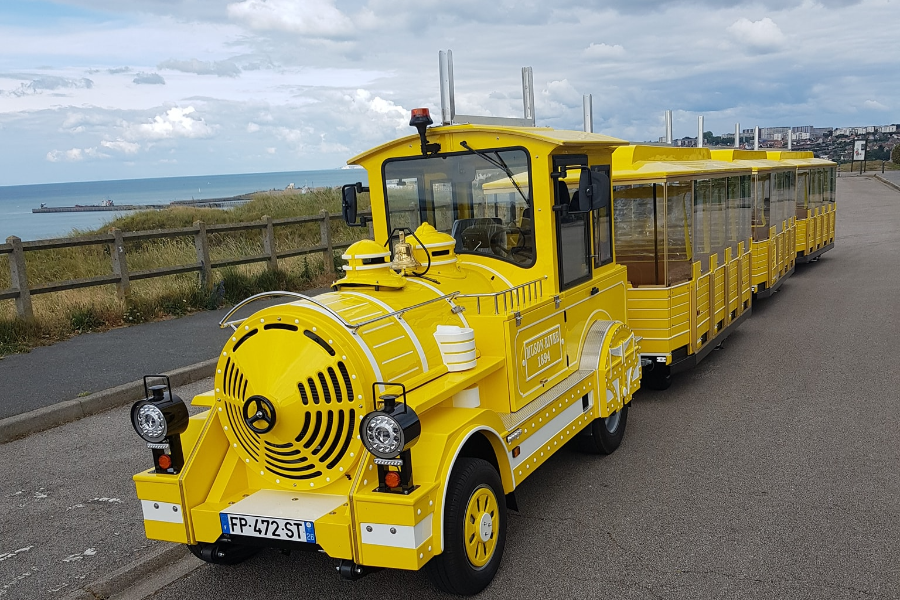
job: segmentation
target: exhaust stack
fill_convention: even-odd
[[[584,131],[589,133],[593,132],[592,100],[592,95],[588,94],[583,96],[583,105]]]

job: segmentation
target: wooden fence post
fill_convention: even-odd
[[[322,210],[320,213],[323,219],[320,225],[320,231],[321,237],[320,244],[326,248],[323,252],[322,258],[323,262],[324,272],[330,274],[334,274],[334,258],[330,227],[330,216],[327,210]]]
[[[110,246],[110,253],[112,261],[113,273],[119,277],[117,285],[117,296],[120,301],[125,301],[130,294],[130,283],[125,249],[122,231],[118,228],[114,228],[110,231],[114,236],[114,242]]]
[[[33,309],[31,300],[30,289],[28,284],[25,259],[22,243],[20,238],[16,236],[9,236],[6,241],[12,246],[12,253],[9,260],[12,287],[17,290],[19,294],[15,301],[17,314],[18,317],[29,321],[34,319]]]
[[[266,224],[263,240],[264,254],[269,257],[267,266],[268,270],[273,271],[277,270],[278,264],[276,249],[275,244],[274,227],[272,218],[267,215],[262,217],[262,219]]]
[[[205,290],[209,291],[212,285],[212,273],[207,234],[205,223],[202,221],[196,221],[193,225],[199,229],[194,238],[197,260],[201,267],[199,273],[200,286]]]

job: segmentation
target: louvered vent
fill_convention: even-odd
[[[284,428],[277,437],[270,433],[256,434],[246,426],[241,413],[243,405],[247,398],[260,391],[256,390],[237,364],[238,359],[228,357],[222,375],[221,388],[226,400],[225,411],[237,444],[246,452],[246,456],[278,479],[280,483],[303,480],[315,483],[321,478],[331,479],[341,475],[355,460],[350,454],[358,456],[361,443],[356,438],[356,429],[360,413],[353,404],[354,394],[352,379],[344,362],[340,361],[301,378],[296,385],[298,404],[304,411],[292,439],[284,439]],[[236,342],[233,350],[239,347],[252,331]],[[286,418],[283,412],[278,412],[278,419]],[[275,398],[271,398],[278,410],[279,406]]]

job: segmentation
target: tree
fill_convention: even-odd
[[[896,144],[891,153],[891,161],[896,164],[900,166],[900,144]]]

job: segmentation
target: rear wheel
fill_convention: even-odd
[[[594,420],[586,429],[586,434],[580,437],[581,446],[584,451],[595,454],[610,454],[618,448],[624,438],[629,406],[625,405],[618,411],[611,414],[605,418],[601,417]]]
[[[490,584],[499,568],[505,544],[507,521],[506,505],[500,476],[490,463],[481,459],[460,458],[454,468],[448,485],[443,527],[444,537],[443,553],[435,557],[426,565],[426,572],[433,585],[443,591],[458,595],[472,595],[478,593]]]

